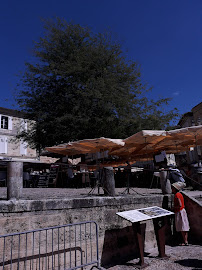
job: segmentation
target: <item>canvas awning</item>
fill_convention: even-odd
[[[159,151],[163,149],[167,152],[170,153],[175,153],[184,151],[188,151],[190,147],[194,147],[198,145],[202,145],[202,125],[198,126],[195,126],[172,130],[166,132],[166,137],[157,144],[155,149]]]
[[[108,150],[115,149],[122,147],[126,144],[125,143],[122,139],[113,139],[101,137],[101,138],[90,139],[86,139],[78,141],[66,143],[50,147],[46,147],[45,149],[50,152],[66,155],[76,155],[81,154],[94,153]]]
[[[110,155],[125,156],[133,156],[145,154],[148,154],[153,151],[155,145],[166,137],[166,131],[164,130],[143,130],[129,137],[124,140],[125,144],[124,147],[121,148],[117,150],[111,151],[109,153]]]
[[[86,139],[78,141],[56,145],[58,146],[47,147],[46,150],[50,152],[66,155],[74,155],[91,153],[100,152],[108,150],[110,155],[118,156],[123,160],[139,160],[152,159],[154,154],[158,153],[164,150],[167,153],[176,153],[186,151],[188,151],[190,147],[193,147],[197,145],[202,145],[202,125],[198,126],[195,126],[184,128],[167,131],[163,130],[143,130],[129,137],[124,140],[120,139],[113,139],[101,137],[101,138],[90,139]]]
[[[146,158],[152,158],[154,154],[155,154],[164,150],[168,153],[176,153],[186,151],[188,151],[190,147],[193,147],[197,145],[202,145],[202,125],[196,126],[167,131],[163,130],[144,130],[135,134],[124,140],[125,144],[123,148],[109,152],[110,155],[116,155],[122,157],[126,157],[134,159],[135,158],[138,160],[142,160]]]

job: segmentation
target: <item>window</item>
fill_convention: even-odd
[[[8,129],[8,117],[6,116],[1,116],[1,128],[4,129]]]
[[[3,115],[0,115],[0,128],[3,129],[12,130],[12,117],[7,116]]]

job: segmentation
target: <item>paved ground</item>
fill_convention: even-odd
[[[202,246],[198,245],[191,245],[187,246],[176,246],[172,247],[170,246],[166,246],[166,254],[170,257],[167,259],[161,259],[157,258],[158,254],[156,249],[151,250],[146,253],[145,256],[145,264],[146,262],[150,265],[144,269],[149,270],[181,270],[185,269],[196,270],[202,270]],[[108,268],[108,270],[129,270],[138,269],[136,265],[138,261],[138,259],[137,259],[127,262],[128,263],[122,265],[118,265]]]
[[[21,198],[24,200],[34,200],[40,198],[41,200],[44,199],[75,198],[76,198],[88,196],[90,191],[90,196],[98,196],[98,188],[97,188],[93,190],[90,188],[73,189],[69,188],[24,188],[22,194]],[[159,189],[134,188],[129,190],[130,194],[127,194],[127,192],[125,188],[117,188],[116,191],[116,195],[120,195],[122,193],[126,195],[124,196],[135,196],[133,195],[145,196],[149,194],[152,196],[156,196],[158,194],[162,194],[161,190]],[[6,188],[1,187],[0,190],[0,199],[6,199],[7,193],[7,192]],[[103,195],[103,191],[101,187],[100,190],[100,195]]]
[[[88,196],[98,196],[98,188],[94,189],[88,188],[75,189],[71,188],[60,188],[62,189],[56,188],[24,188],[22,193],[22,197],[20,197],[24,200],[34,200],[39,198],[43,200],[44,199],[51,199],[72,198],[76,198]],[[136,188],[135,186],[135,188],[131,188],[129,191],[130,194],[127,194],[127,190],[124,188],[116,188],[116,195],[120,195],[123,194],[126,196],[132,196],[136,195],[141,196],[148,196],[146,195],[154,196],[162,194],[162,193],[161,189]],[[197,191],[185,190],[189,195],[202,199],[202,191]],[[0,187],[0,200],[5,200],[7,197],[7,189],[3,187]],[[100,190],[100,195],[103,195],[103,191],[101,187]]]

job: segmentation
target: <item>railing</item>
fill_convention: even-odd
[[[98,227],[95,221],[89,221],[85,222],[45,228],[41,229],[10,234],[0,236],[0,269],[7,270],[49,270],[71,270],[81,268],[79,269],[94,267],[100,268],[98,248]]]

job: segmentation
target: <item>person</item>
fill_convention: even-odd
[[[169,174],[169,176],[168,176],[171,183],[171,184],[176,183],[177,183],[180,189],[182,189],[186,187],[186,183],[184,178],[182,174],[179,169],[172,167],[174,166],[169,166],[168,170]]]
[[[128,162],[130,161],[126,161],[127,166],[125,167],[126,175],[126,180],[127,190],[129,194],[130,183],[131,179],[131,167],[132,167],[130,163]]]
[[[181,232],[182,237],[184,242],[179,245],[188,245],[188,232],[190,228],[189,225],[189,223],[187,215],[185,208],[183,195],[179,192],[181,189],[180,184],[176,182],[171,185],[173,194],[175,195],[174,198],[174,204],[175,222],[175,227],[177,232]]]
[[[66,186],[69,187],[74,187],[75,183],[74,180],[74,176],[72,167],[68,167],[67,170],[67,181]]]

